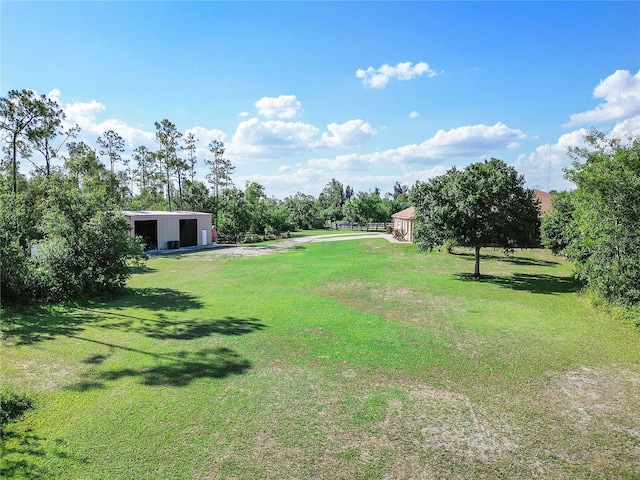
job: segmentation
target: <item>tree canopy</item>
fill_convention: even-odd
[[[428,182],[417,185],[412,189],[410,198],[416,210],[415,215],[417,222],[414,234],[420,250],[428,250],[449,240],[454,240],[460,245],[475,248],[475,264],[474,277],[480,277],[480,251],[482,247],[497,246],[507,248],[531,246],[535,244],[535,233],[539,215],[539,206],[533,191],[524,188],[524,178],[517,171],[500,160],[493,158],[483,162],[473,163],[463,170],[452,168],[444,175],[435,178]]]
[[[630,137],[626,143],[616,136],[607,137],[602,132],[594,130],[585,137],[586,147],[569,149],[574,161],[572,167],[565,170],[566,177],[577,185],[575,190],[557,197],[550,215],[542,221],[543,242],[557,253],[564,254],[574,262],[577,276],[590,288],[608,300],[627,305],[640,303],[640,137]]]

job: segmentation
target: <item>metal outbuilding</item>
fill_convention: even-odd
[[[212,243],[212,213],[181,211],[122,211],[123,215],[129,220],[131,227],[131,235],[141,236],[145,240],[147,250],[159,250],[208,245]]]

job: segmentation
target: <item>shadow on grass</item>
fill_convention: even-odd
[[[517,273],[510,276],[504,276],[484,275],[479,278],[475,277],[471,274],[456,274],[457,278],[464,281],[476,281],[489,283],[516,290],[527,291],[538,294],[554,294],[578,292],[581,288],[581,284],[571,277],[560,277],[542,274],[521,274]]]
[[[61,440],[49,441],[34,434],[31,428],[21,432],[19,424],[15,424],[9,428],[0,442],[2,454],[0,461],[0,478],[5,479],[13,478],[43,480],[55,478],[55,472],[50,467],[52,459],[68,461],[70,459],[75,463],[86,463],[85,459],[75,456],[67,450],[65,443]]]
[[[196,296],[177,290],[169,288],[127,288],[123,296],[104,302],[95,302],[90,305],[112,309],[131,308],[137,308],[150,310],[175,311],[184,311],[201,308],[205,305]]]
[[[20,308],[4,312],[0,330],[7,345],[27,345],[47,340],[51,340],[61,336],[71,336],[83,331],[86,325],[104,320],[105,315],[114,315],[137,320],[136,317],[120,314],[112,309],[137,308],[160,312],[183,311],[202,308],[204,304],[195,296],[169,288],[146,288],[142,289],[128,289],[126,294],[121,297],[102,302],[93,301],[82,304],[77,304],[70,308],[39,306],[40,307]],[[109,310],[99,310],[95,307],[103,307]]]
[[[130,272],[133,274],[138,274],[153,273],[157,271],[157,269],[151,268],[145,265],[138,265],[130,267]]]
[[[130,317],[122,322],[99,325],[103,328],[132,332],[156,339],[165,340],[189,340],[211,336],[215,334],[229,336],[239,336],[263,329],[267,326],[257,319],[253,318],[246,318],[227,317],[216,319],[167,320],[162,318],[154,320]]]
[[[560,264],[559,262],[523,257],[512,255],[502,255],[497,254],[495,255],[481,254],[481,266],[483,260],[485,261],[489,260],[502,262],[516,265],[531,266],[555,266]],[[452,252],[451,255],[462,257],[467,260],[475,262],[475,254],[471,253],[457,252]]]
[[[73,310],[45,307],[36,307],[34,308],[24,308],[8,312],[3,317],[3,321],[1,326],[2,336],[6,346],[15,345],[28,345],[48,340],[52,340],[58,337],[74,335],[84,330],[86,324],[96,321],[97,319],[74,315]]]
[[[91,340],[83,339],[88,341],[145,355],[153,358],[153,364],[142,368],[123,368],[92,370],[86,374],[86,378],[66,388],[76,391],[83,391],[106,388],[105,382],[118,380],[124,378],[137,378],[142,385],[183,387],[189,385],[192,381],[205,378],[216,379],[224,378],[230,375],[240,375],[252,367],[251,362],[232,350],[225,347],[207,348],[195,351],[180,351],[172,353],[161,354],[134,349]]]

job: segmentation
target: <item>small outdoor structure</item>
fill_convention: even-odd
[[[398,231],[402,232],[403,236],[403,240],[413,242],[413,232],[415,220],[414,217],[414,207],[410,207],[391,215],[394,231]]]
[[[131,236],[137,235],[144,239],[146,245],[145,250],[157,250],[174,249],[183,247],[202,246],[212,244],[212,214],[200,212],[180,211],[122,211],[123,215],[128,219],[131,225]]]

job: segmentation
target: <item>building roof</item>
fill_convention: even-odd
[[[407,219],[413,219],[415,210],[413,206],[412,206],[391,215],[392,218]]]
[[[122,214],[129,217],[154,216],[210,216],[213,214],[204,212],[182,211],[148,211],[122,211]]]
[[[554,195],[540,190],[534,189],[534,193],[540,202],[540,209],[541,215],[545,215],[551,206],[551,200],[553,199]]]

